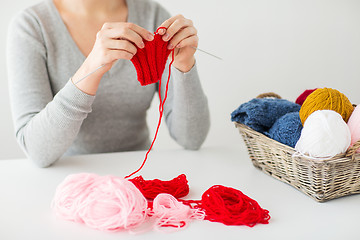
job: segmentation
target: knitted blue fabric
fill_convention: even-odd
[[[300,119],[299,112],[291,112],[293,113],[288,113],[283,116],[276,121],[270,129],[268,133],[264,133],[271,138],[284,144],[292,147],[296,147],[295,146],[300,137],[303,126],[301,121]]]
[[[265,133],[270,129],[277,119],[289,112],[298,112],[301,106],[297,104],[284,99],[279,99],[265,98],[261,99],[255,98],[250,101],[243,104],[239,106],[236,110],[231,113],[231,120],[244,124],[261,133]]]

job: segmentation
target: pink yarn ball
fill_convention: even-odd
[[[85,223],[87,226],[104,231],[118,231],[124,229],[130,229],[135,227],[144,222],[148,214],[147,201],[140,191],[130,181],[114,176],[99,176],[92,174],[88,175],[84,174],[76,174],[69,176],[58,188],[53,203],[54,209],[57,215],[67,220]]]
[[[351,146],[355,143],[360,140],[360,105],[358,105],[353,112],[349,119],[348,123],[347,123],[351,133]],[[360,153],[360,149],[359,150],[358,148],[357,153]]]
[[[52,202],[52,206],[57,216],[63,219],[76,222],[84,222],[78,215],[78,210],[79,206],[83,200],[87,197],[90,192],[90,187],[98,176],[99,175],[88,173],[80,173],[78,174],[74,174],[67,176],[61,184],[59,184],[56,190],[55,196]]]
[[[199,209],[192,209],[188,206],[180,202],[174,197],[170,194],[162,193],[163,194],[158,194],[153,203],[153,215],[156,219],[155,227],[158,229],[161,227],[174,227],[179,228],[183,227],[192,219],[204,220],[205,216],[205,212]]]

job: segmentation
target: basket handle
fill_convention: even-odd
[[[273,92],[266,92],[268,93],[263,93],[257,96],[256,98],[267,98],[271,97],[279,99],[281,99],[281,96]]]
[[[346,157],[353,157],[356,153],[357,150],[360,149],[360,140],[359,140],[352,145],[354,146],[352,146],[348,149],[346,153]]]

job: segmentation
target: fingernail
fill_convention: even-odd
[[[160,35],[163,35],[165,33],[165,29],[160,29],[159,32]]]
[[[167,46],[168,49],[173,49],[173,45],[172,44],[168,44],[168,48]]]
[[[147,37],[149,41],[151,41],[155,38],[154,37],[152,34],[148,34],[148,37]]]
[[[140,48],[144,48],[145,46],[144,42],[141,42],[140,44]]]
[[[164,42],[165,41],[169,40],[169,34],[167,32],[163,37]]]

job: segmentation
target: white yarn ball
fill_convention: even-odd
[[[340,114],[334,111],[330,110],[319,110],[314,112],[309,116],[305,122],[300,138],[295,147],[298,152],[305,154],[311,157],[328,157],[330,158],[336,155],[341,153],[345,153],[350,145],[351,139],[351,134],[349,128],[345,122]]]

